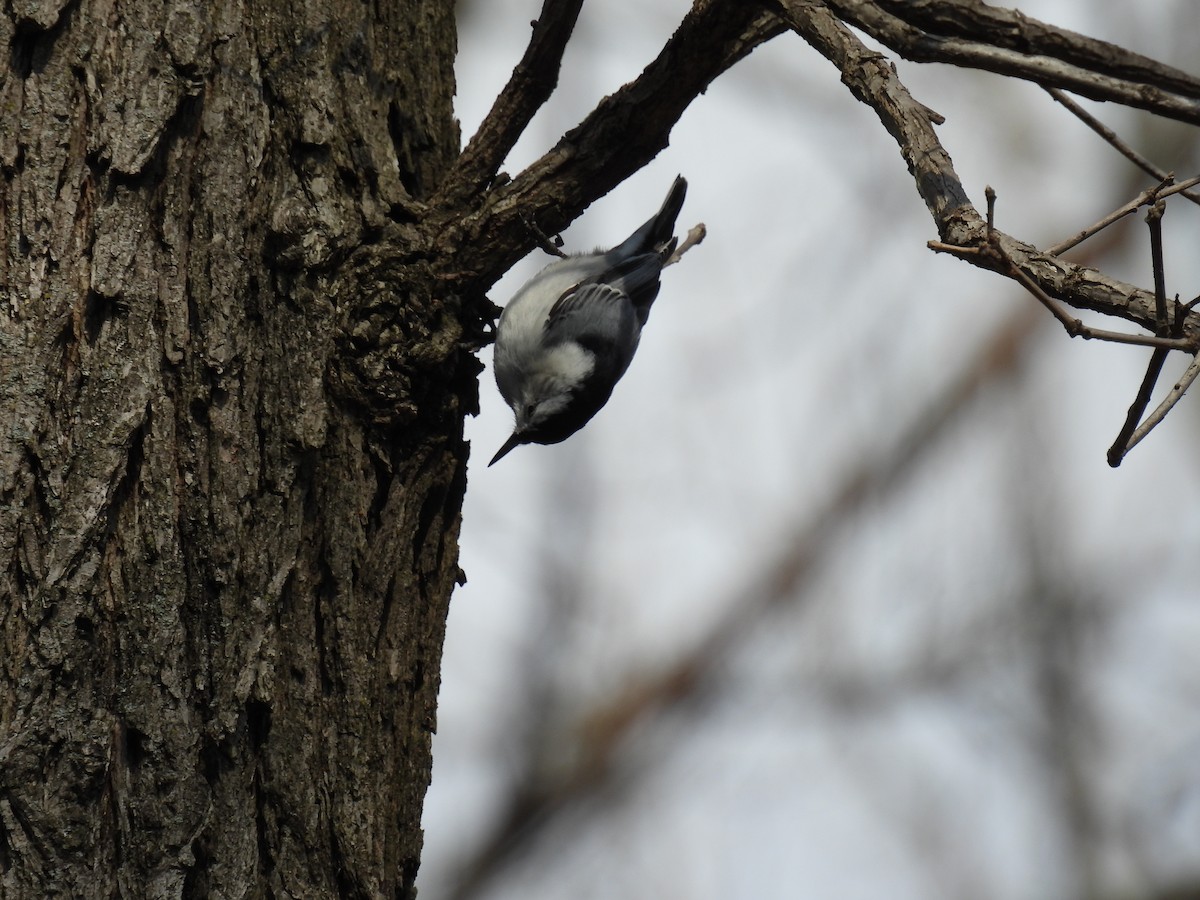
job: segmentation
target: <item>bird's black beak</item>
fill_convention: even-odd
[[[515,431],[502,446],[488,464],[489,467],[494,464],[516,447],[523,443],[520,433]]]

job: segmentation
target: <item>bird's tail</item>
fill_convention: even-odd
[[[660,210],[623,242],[609,251],[609,256],[616,259],[623,259],[646,253],[656,253],[669,255],[668,245],[673,250],[675,222],[681,210],[686,195],[687,181],[681,176],[677,176],[670,189]]]

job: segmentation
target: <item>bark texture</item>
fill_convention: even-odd
[[[11,49],[0,75],[0,836],[0,895],[7,897],[401,897],[413,895],[446,609],[458,572],[456,539],[465,478],[464,412],[474,408],[477,365],[460,341],[462,311],[412,212],[435,187],[459,148],[452,112],[454,26],[451,0],[386,3],[208,0],[13,0],[0,15],[0,45]]]

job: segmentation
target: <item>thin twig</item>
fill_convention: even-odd
[[[1193,342],[1180,338],[1166,338],[1155,335],[1138,335],[1093,328],[1067,313],[1063,306],[1048,294],[1034,281],[1014,264],[1011,268],[1012,277],[1034,295],[1063,325],[1069,336],[1118,343],[1159,348],[1166,350],[1180,350],[1195,351]]]
[[[1182,397],[1187,390],[1200,374],[1200,355],[1197,355],[1191,364],[1163,401],[1145,420],[1130,438],[1125,449],[1126,454],[1134,448],[1151,430],[1159,424]]]
[[[1155,288],[1156,314],[1156,334],[1166,337],[1170,332],[1170,326],[1167,317],[1167,306],[1165,282],[1165,270],[1163,258],[1162,231],[1161,221],[1165,211],[1165,203],[1161,200],[1157,200],[1147,213],[1146,219],[1150,233],[1153,277]]]
[[[1131,447],[1131,441],[1150,401],[1169,351],[1162,348],[1154,348],[1145,374],[1116,439],[1107,452],[1107,462],[1112,467],[1118,467]],[[1156,304],[1156,334],[1162,338],[1171,335],[1173,330],[1167,318],[1167,308],[1161,220],[1165,210],[1165,202],[1159,199],[1148,211],[1146,219],[1150,234],[1152,264]],[[1175,309],[1175,336],[1178,337],[1178,330],[1184,311],[1176,298]]]
[[[528,231],[536,237],[538,247],[548,254],[560,258],[565,258],[569,255],[561,249],[564,243],[561,235],[550,236],[545,233],[529,215],[523,215],[522,220]]]
[[[1138,335],[1093,328],[1067,312],[1063,305],[1048,294],[1003,251],[998,241],[985,247],[961,247],[936,241],[928,241],[927,246],[936,252],[943,252],[966,259],[988,255],[1000,261],[1002,271],[1026,288],[1063,325],[1069,336],[1131,345],[1157,347],[1167,350],[1182,350],[1193,354],[1196,349],[1195,341],[1187,338],[1166,338],[1155,335]]]
[[[1152,352],[1151,359],[1136,396],[1129,408],[1125,420],[1117,437],[1107,453],[1107,460],[1110,467],[1118,467],[1131,447],[1132,438],[1151,398],[1153,390],[1161,373],[1162,367],[1170,351],[1156,347]]]
[[[1054,100],[1062,105],[1124,156],[1144,171],[1161,181],[1166,181],[1171,177],[1169,173],[1139,154],[1123,141],[1110,129],[1090,114],[1086,110],[1057,88],[1045,87],[1046,91]],[[1183,189],[1182,195],[1194,203],[1200,204],[1200,194]]]
[[[663,268],[677,263],[681,260],[685,253],[705,239],[707,233],[705,223],[699,223],[690,229],[683,242],[678,246],[667,260],[663,264]]]
[[[1043,251],[1050,256],[1058,256],[1124,217],[1132,214],[1142,207],[1181,192],[1200,183],[1200,176],[1196,176],[1179,183],[1174,183],[1174,177],[1170,172],[1160,184],[1144,191],[1132,200],[1092,225],[1073,236]]]

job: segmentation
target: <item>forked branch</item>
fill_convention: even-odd
[[[1033,294],[1072,336],[1153,347],[1157,358],[1175,350],[1196,354],[1200,346],[1200,320],[1178,302],[1168,311],[1161,284],[1161,256],[1156,257],[1156,293],[1125,284],[1091,268],[1068,262],[1058,255],[1123,217],[1200,182],[1200,177],[1174,185],[1171,175],[1100,222],[1044,252],[994,228],[989,190],[989,213],[986,221],[971,203],[933,127],[941,118],[913,98],[886,60],[864,46],[831,9],[903,52],[921,48],[916,58],[993,68],[985,63],[1018,52],[1010,47],[960,44],[977,16],[1006,13],[980,4],[901,4],[832,0],[824,6],[797,0],[776,0],[786,23],[840,69],[843,81],[858,99],[872,107],[897,143],[942,239],[928,246],[1011,278]],[[1200,96],[1200,80],[1103,43],[1063,32],[1060,59],[1024,60],[1020,71],[993,69],[1059,86],[1064,66],[1080,70],[1076,76],[1104,86],[1121,79],[1091,71],[1105,61],[1125,77],[1145,78],[1139,85],[1099,92],[1105,98],[1200,122],[1200,109],[1191,97]],[[1127,319],[1154,333],[1143,335],[1093,328],[1068,311],[1068,306]],[[943,37],[918,36],[917,26],[900,18],[900,7],[912,13],[917,8],[945,12]],[[1147,403],[1156,378],[1153,363],[1142,393]],[[1134,428],[1130,424],[1122,433],[1124,452],[1133,445]],[[1146,406],[1136,404],[1130,415],[1135,425]],[[1016,25],[1046,28],[1021,16]],[[1181,395],[1189,382],[1184,381],[1171,393]],[[956,9],[966,17],[958,21],[950,14]],[[1145,101],[1133,103],[1129,90]]]

